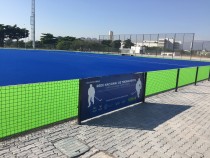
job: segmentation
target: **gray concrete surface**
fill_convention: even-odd
[[[54,146],[54,143],[62,139],[70,137],[74,137],[88,145],[91,149],[80,157],[83,158],[94,158],[98,157],[104,158],[108,157],[131,158],[201,158],[210,158],[210,81],[199,82],[197,86],[192,85],[182,88],[177,92],[171,91],[147,98],[145,104],[140,104],[87,122],[83,125],[77,125],[71,121],[46,129],[0,142],[0,157],[10,158],[17,157],[29,157],[33,158],[40,157],[59,157],[63,158],[67,157]]]

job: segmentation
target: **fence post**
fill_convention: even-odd
[[[195,33],[193,33],[193,37],[191,45],[191,50],[190,61],[192,58],[193,49],[194,43]]]
[[[159,43],[159,35],[158,33],[157,39],[157,43]],[[157,51],[157,47],[156,49],[156,58],[158,53]]]
[[[145,72],[144,75],[144,85],[143,89],[144,87],[143,92],[143,101],[141,102],[145,103],[146,92],[146,88],[147,76],[147,72]]]
[[[173,49],[172,60],[173,58],[173,54],[175,54],[175,47],[176,37],[176,33],[174,34],[173,45]]]
[[[195,82],[195,86],[197,84],[197,80],[198,76],[199,67],[197,67],[196,71]]]
[[[79,95],[78,108],[78,125],[81,125],[81,106],[82,98],[81,93],[82,95],[81,91],[82,89],[81,84],[81,80],[79,80]]]
[[[209,71],[209,76],[208,81],[210,81],[210,68]]]
[[[180,69],[178,69],[177,72],[176,85],[175,91],[176,93],[178,89],[179,79]]]

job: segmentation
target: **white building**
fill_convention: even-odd
[[[138,47],[146,46],[147,47],[158,47],[170,50],[180,50],[182,43],[181,45],[181,41],[175,41],[174,43],[174,40],[169,38],[162,38],[164,39],[160,39],[157,41],[149,41],[145,40],[142,42],[135,43],[135,46]]]
[[[133,54],[145,54],[145,47],[143,46],[131,46],[130,53]]]
[[[142,42],[142,46],[153,47],[158,47],[158,42],[156,41],[146,41],[146,40]]]

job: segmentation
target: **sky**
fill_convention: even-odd
[[[51,33],[55,36],[66,36],[83,37],[98,38],[99,35],[108,35],[109,30],[112,30],[116,34],[134,34],[167,33],[195,33],[195,39],[200,40],[210,40],[210,8],[210,0],[135,0],[36,0],[36,40],[39,40],[41,33]],[[26,28],[30,31],[31,0],[0,0],[0,24],[11,25],[16,25],[22,28]]]

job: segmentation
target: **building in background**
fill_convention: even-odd
[[[157,47],[162,48],[168,50],[180,50],[182,45],[181,41],[175,41],[171,38],[164,38],[160,39],[156,41],[145,40],[141,42],[135,43],[135,46],[138,47]]]
[[[174,50],[181,50],[183,48],[182,43],[181,41],[175,41],[174,44]]]
[[[109,31],[109,40],[113,41],[113,31]]]

